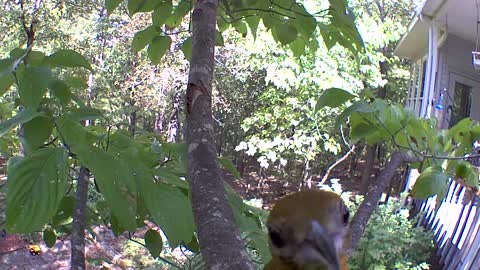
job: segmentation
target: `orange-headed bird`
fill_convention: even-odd
[[[349,212],[340,196],[333,192],[322,190],[306,190],[285,196],[278,201],[270,212],[267,222],[272,260],[265,266],[264,270],[348,270],[347,261],[347,254],[349,250],[351,241],[351,235],[349,227]]]

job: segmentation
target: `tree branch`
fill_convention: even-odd
[[[354,144],[350,149],[344,156],[339,159],[328,168],[325,174],[322,179],[319,183],[319,185],[323,185],[326,181],[327,180],[329,175],[334,168],[348,158],[355,150],[356,146]]]
[[[389,186],[396,171],[403,163],[411,163],[423,161],[423,157],[416,157],[411,152],[407,153],[399,151],[395,151],[390,160],[375,180],[373,187],[369,191],[352,219],[350,226],[352,231],[352,251],[357,246],[369,220],[375,209],[385,189]]]

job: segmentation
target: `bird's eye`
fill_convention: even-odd
[[[275,230],[269,227],[268,229],[269,237],[271,240],[272,244],[279,248],[281,248],[285,246],[285,242],[282,238],[280,234]]]
[[[343,220],[344,224],[348,224],[349,220],[349,212],[347,209],[343,215]]]

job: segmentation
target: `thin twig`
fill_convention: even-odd
[[[328,179],[329,175],[334,168],[348,158],[354,151],[356,147],[354,144],[350,149],[343,157],[339,159],[328,168],[325,174],[322,179],[319,183],[319,185],[323,185],[326,181]]]

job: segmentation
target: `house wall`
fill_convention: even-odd
[[[433,107],[434,112],[431,113],[439,120],[439,128],[448,128],[450,116],[448,108],[452,103],[449,97],[454,98],[454,89],[452,89],[452,78],[460,76],[472,81],[480,83],[480,71],[476,71],[472,65],[471,52],[475,50],[475,44],[460,37],[454,35],[450,33],[445,41],[439,49],[439,62],[436,79],[435,95],[434,96],[437,103],[443,88],[447,90],[449,95],[444,95],[443,100],[444,110],[439,110]],[[480,89],[474,89],[476,90],[473,95],[472,118],[479,120],[480,118]]]

